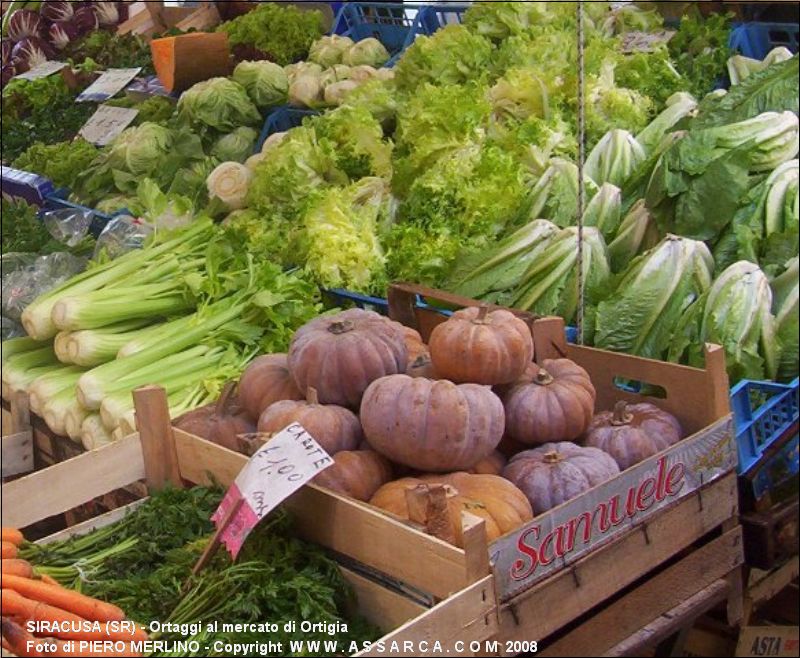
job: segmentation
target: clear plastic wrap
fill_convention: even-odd
[[[2,313],[3,317],[16,322],[20,320],[23,310],[40,295],[58,286],[85,269],[88,260],[65,252],[59,252],[38,257],[34,254],[3,254],[2,259]]]
[[[128,215],[120,215],[110,220],[97,239],[93,258],[98,259],[104,256],[111,259],[117,258],[127,252],[142,248],[145,241],[155,229],[141,220]]]
[[[65,208],[43,212],[42,217],[45,226],[54,239],[69,247],[73,247],[77,245],[87,236],[94,214],[90,209],[82,209]]]

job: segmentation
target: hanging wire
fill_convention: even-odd
[[[577,252],[577,275],[578,301],[576,323],[577,321],[577,341],[579,345],[584,345],[584,286],[583,219],[585,203],[585,188],[584,173],[585,151],[585,104],[584,21],[583,0],[579,0],[576,4],[577,20],[577,50],[578,84],[577,94],[578,106],[578,187],[577,220],[578,237]]]

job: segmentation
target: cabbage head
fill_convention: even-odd
[[[275,63],[264,60],[262,61],[244,61],[238,64],[234,70],[232,78],[237,83],[244,87],[253,103],[261,110],[286,103],[288,95],[289,83],[287,74],[284,69]]]
[[[122,132],[113,143],[109,152],[109,164],[111,168],[125,171],[135,175],[140,175],[144,176],[159,169],[169,154],[174,144],[173,135],[169,129],[154,123],[146,122],[137,127],[130,128]]]
[[[355,44],[349,37],[335,35],[322,37],[313,43],[309,51],[309,60],[320,65],[324,68],[328,68],[342,63],[344,54]]]
[[[258,132],[252,128],[246,127],[241,127],[236,129],[232,132],[219,138],[214,144],[211,151],[211,155],[221,161],[230,161],[242,163],[253,154],[253,150],[258,136]]]
[[[352,46],[344,53],[342,61],[345,64],[350,66],[369,65],[375,67],[383,66],[390,58],[390,54],[380,41],[373,37],[369,37],[358,42]]]
[[[262,116],[242,85],[226,78],[213,78],[196,84],[183,93],[178,103],[178,115],[180,119],[189,123],[194,127],[208,127],[227,133],[241,126],[258,126],[262,121]]]

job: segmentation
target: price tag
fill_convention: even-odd
[[[261,519],[302,486],[311,480],[321,471],[333,464],[333,459],[299,423],[293,423],[274,436],[253,455],[237,477],[212,517],[220,533],[220,540],[235,559],[248,535]]]
[[[120,91],[126,87],[136,76],[141,71],[141,67],[136,68],[130,68],[110,69],[101,74],[97,79],[76,98],[76,102],[85,102],[90,101],[97,102],[101,102],[113,97]]]
[[[82,137],[91,143],[100,146],[104,146],[112,142],[134,119],[138,113],[138,109],[113,107],[104,105],[100,105],[79,132]]]
[[[668,42],[677,33],[673,30],[664,30],[652,33],[636,31],[628,32],[622,35],[622,46],[623,52],[627,54],[637,52],[652,52],[660,45]]]
[[[67,66],[67,64],[63,62],[53,61],[48,61],[24,73],[15,76],[16,79],[34,80],[47,77],[59,71]]]

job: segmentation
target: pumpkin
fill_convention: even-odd
[[[434,532],[437,536],[463,548],[462,512],[467,512],[484,519],[488,540],[491,541],[522,525],[533,518],[531,506],[523,493],[507,480],[495,475],[456,473],[442,475],[427,475],[400,479],[382,486],[370,500],[371,504],[404,519],[411,519],[406,491],[425,485],[429,487],[444,486],[446,498],[446,509],[440,510],[444,518],[412,519],[425,525],[428,532],[437,527],[444,532]]]
[[[315,388],[309,388],[306,400],[297,401],[291,400],[280,401],[273,404],[262,413],[258,421],[258,431],[264,433],[276,433],[295,422],[300,423],[303,427],[320,445],[330,456],[344,450],[355,450],[362,438],[362,431],[357,415],[342,406],[320,404]]]
[[[255,431],[255,424],[249,414],[241,405],[235,394],[236,386],[234,382],[228,382],[223,389],[222,393],[216,403],[195,409],[179,417],[173,424],[177,428],[200,437],[234,451],[239,451],[238,435],[251,433]]]
[[[516,441],[506,434],[505,434],[498,445],[497,450],[499,452],[505,457],[509,459],[516,454],[530,448],[528,446],[517,441]]]
[[[275,402],[283,400],[300,400],[304,397],[295,384],[289,372],[288,365],[288,359],[286,354],[271,354],[257,357],[248,366],[240,378],[239,387],[239,398],[244,408],[250,413],[253,418],[257,419],[265,409]]]
[[[424,342],[419,332],[412,328],[400,324],[408,354],[407,361],[408,368],[422,355],[429,355],[428,347]]]
[[[500,451],[495,450],[488,456],[480,461],[468,471],[477,474],[487,474],[500,476],[507,462],[506,458]]]
[[[577,439],[585,432],[592,420],[596,395],[595,390],[586,371],[568,359],[544,360],[533,376],[527,376],[505,393],[504,402],[507,423],[506,429],[511,438],[526,445],[532,445]]]
[[[503,404],[490,388],[474,384],[457,385],[449,381],[410,377],[406,375],[391,375],[373,382],[367,390],[361,403],[361,419],[365,435],[372,448],[395,462],[426,472],[446,472],[469,469],[492,452],[502,437],[504,425]]]
[[[670,414],[649,403],[628,404],[620,400],[612,411],[605,411],[595,416],[585,436],[585,444],[602,450],[612,456],[622,470],[642,461],[676,443],[682,438],[683,434],[679,421]]]
[[[585,491],[617,475],[621,471],[611,456],[599,449],[590,447],[582,447],[570,442],[547,443],[535,449],[526,450],[514,456],[503,471],[503,476],[517,486],[528,498],[535,514],[543,513],[579,495]]]
[[[332,490],[360,501],[367,502],[380,487],[392,479],[393,474],[390,462],[376,452],[371,450],[339,451],[333,458],[333,464],[322,471],[314,478],[313,482],[318,485]]]
[[[475,383],[489,385],[509,383],[520,378],[533,357],[533,340],[528,325],[509,311],[497,310],[490,312],[486,306],[467,308],[457,311],[445,322],[435,327],[428,342],[433,363],[440,376],[457,383]]]
[[[427,353],[422,353],[408,367],[406,371],[407,375],[413,378],[422,377],[430,379],[437,379],[439,378],[432,363],[430,355]]]
[[[400,325],[376,313],[359,309],[351,309],[334,315],[316,318],[297,330],[291,342],[288,359],[289,369],[299,390],[305,393],[309,387],[315,388],[321,402],[358,409],[363,393],[373,381],[387,375],[406,372],[408,351]]]

